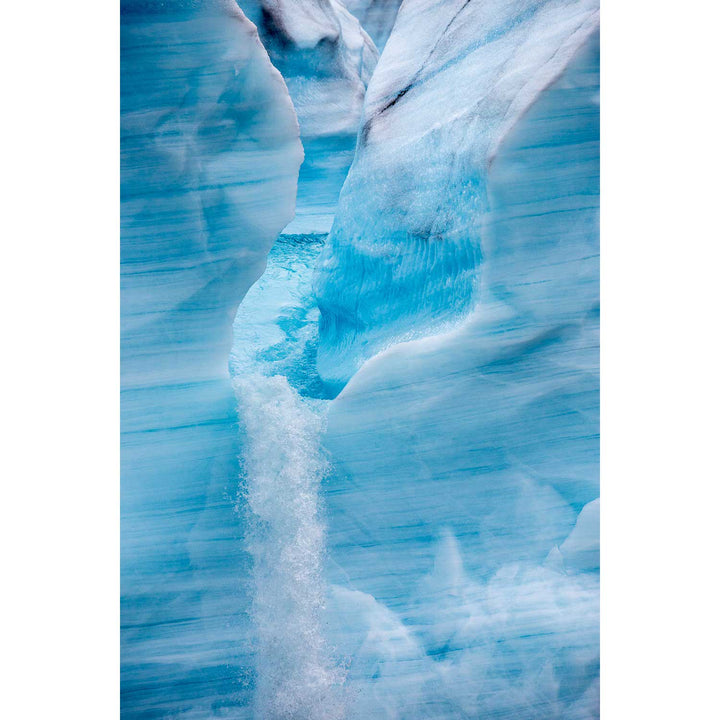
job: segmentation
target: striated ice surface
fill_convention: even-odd
[[[581,719],[598,717],[599,488],[598,481],[598,14],[594,0],[408,0],[404,3],[358,0],[122,1],[122,714],[130,718],[232,718],[252,720]]]
[[[595,0],[555,1],[425,2],[404,3],[368,89],[354,164],[342,191],[337,217],[317,276],[317,296],[322,313],[319,369],[325,380],[339,389],[365,360],[391,343],[437,331],[472,307],[480,284],[478,271],[490,237],[483,225],[493,222],[488,174],[500,146],[523,115],[567,65],[584,41],[597,29],[598,12]]]
[[[238,578],[248,573],[249,564],[235,510],[239,446],[235,405],[228,370],[233,315],[243,295],[264,269],[266,255],[282,228],[292,219],[302,153],[296,116],[282,76],[271,64],[255,30],[233,2],[128,2],[121,6],[121,326],[122,330],[121,431],[122,524],[121,651],[122,715],[129,718],[209,717],[249,703],[246,693],[252,682],[244,620],[247,602]]]
[[[257,25],[260,35],[273,63],[281,72],[286,82],[298,116],[306,158],[300,170],[296,216],[287,232],[304,234],[329,232],[341,187],[352,161],[365,91],[377,61],[378,54],[374,44],[357,20],[339,0],[237,0],[245,13]]]
[[[325,441],[335,466],[327,503],[332,642],[351,659],[345,685],[357,697],[348,718],[589,718],[599,716],[598,567],[598,317],[598,58],[597,7],[593,2],[435,3],[404,3],[368,90],[356,159],[344,188],[336,221],[320,260],[315,283],[321,312],[318,371],[337,398],[330,403]]]

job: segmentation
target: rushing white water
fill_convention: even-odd
[[[307,396],[313,388],[312,348],[317,314],[308,291],[313,262],[322,243],[316,238],[281,238],[269,257],[266,272],[242,302],[236,321],[232,367],[243,436],[243,483],[241,492],[246,524],[246,546],[253,559],[252,592],[252,618],[255,643],[255,717],[259,720],[341,720],[344,716],[342,686],[344,674],[323,637],[325,531],[319,494],[321,483],[330,467],[321,444],[325,401]]]
[[[299,396],[284,377],[255,374],[237,380],[236,386],[245,428],[244,468],[246,479],[244,494],[251,517],[246,535],[248,548],[254,560],[252,617],[256,636],[256,718],[267,720],[335,720],[342,717],[342,703],[336,689],[342,681],[342,674],[332,663],[321,629],[321,612],[324,607],[322,564],[324,549],[324,527],[320,517],[318,490],[327,466],[320,444],[321,418]]]

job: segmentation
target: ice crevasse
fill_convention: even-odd
[[[244,449],[228,366],[236,307],[265,269],[268,252],[282,230],[295,218],[302,232],[326,231],[352,156],[365,88],[378,56],[373,43],[352,15],[339,2],[278,0],[123,0],[121,7],[121,517],[121,701],[123,717],[207,717],[232,712],[246,718],[263,683],[253,644],[248,583],[253,557],[238,505],[239,458]],[[307,468],[314,468],[315,457],[307,454]],[[315,416],[304,414],[310,428]]]
[[[255,25],[272,62],[281,73],[286,83],[298,117],[305,157],[300,173],[295,216],[286,233],[327,233],[332,223],[340,190],[353,159],[357,133],[366,87],[377,63],[378,53],[375,45],[358,20],[340,0],[237,0],[243,11]]]
[[[123,0],[121,11],[122,299],[122,702],[126,717],[230,717],[304,720],[454,718],[590,718],[598,716],[598,7],[592,0],[409,0],[393,2]],[[231,369],[238,398],[234,399],[228,365],[234,317]],[[238,501],[238,475],[248,482]]]

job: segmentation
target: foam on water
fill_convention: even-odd
[[[322,243],[322,237],[281,237],[269,258],[265,274],[249,292],[239,310],[235,325],[235,346],[231,361],[242,429],[243,461],[242,504],[247,515],[245,541],[253,560],[251,617],[255,642],[255,717],[264,720],[339,720],[345,715],[341,690],[344,675],[327,644],[322,631],[325,596],[322,567],[325,550],[325,530],[318,491],[329,466],[321,444],[325,403],[314,390],[312,352],[315,340],[317,313],[307,288],[312,265]]]

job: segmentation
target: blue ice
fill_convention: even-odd
[[[486,2],[286,0],[151,3],[126,0],[122,8],[122,713],[129,718],[252,718],[256,720],[394,720],[481,718],[594,719],[599,715],[598,250],[598,9],[595,0],[490,0]]]

